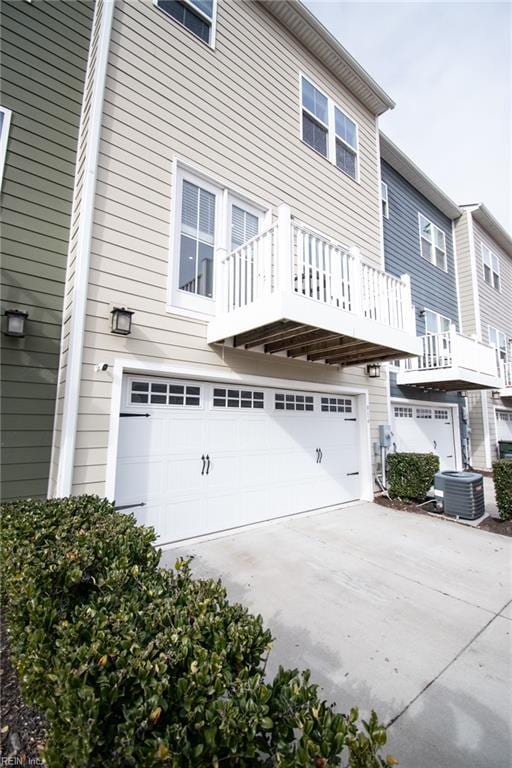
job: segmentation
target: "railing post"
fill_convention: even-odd
[[[453,367],[458,365],[457,352],[457,335],[456,326],[453,322],[450,326],[449,336],[450,342],[450,365]],[[478,350],[474,353],[478,356]]]
[[[215,263],[214,267],[215,283],[215,302],[216,314],[218,315],[230,309],[227,305],[226,278],[226,261],[228,253],[226,248],[217,248],[215,254]]]
[[[403,322],[403,330],[408,331],[415,336],[416,334],[416,320],[415,311],[412,305],[411,279],[409,274],[403,274],[400,279],[401,279],[403,287],[402,296],[402,304],[404,309]]]
[[[279,291],[288,292],[292,291],[292,242],[291,219],[291,211],[289,206],[283,204],[278,207],[277,259],[278,287]]]
[[[360,316],[363,316],[363,285],[360,249],[352,245],[349,249],[349,268],[348,273],[350,293],[350,311]]]

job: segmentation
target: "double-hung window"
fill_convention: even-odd
[[[446,240],[445,233],[420,213],[419,218],[420,241],[421,255],[431,263],[447,272],[447,259]]]
[[[382,213],[384,218],[389,218],[389,205],[388,186],[385,182],[381,181],[381,195]]]
[[[231,253],[256,236],[261,230],[263,218],[267,211],[247,202],[228,190],[216,185],[205,178],[178,167],[176,176],[175,207],[173,222],[173,249],[170,276],[170,308],[181,308],[194,313],[210,315],[214,313],[215,281],[217,253]],[[254,269],[249,263],[248,268]]]
[[[425,324],[425,333],[428,335],[434,335],[440,333],[449,332],[451,323],[450,319],[442,315],[430,310],[426,309],[424,310]]]
[[[489,326],[488,331],[490,345],[496,348],[498,359],[503,362],[508,362],[509,355],[507,345],[507,338],[505,333],[493,327]]]
[[[216,0],[153,0],[158,8],[188,29],[193,34],[206,43],[213,47],[214,43]]]
[[[11,111],[3,107],[0,107],[0,189],[2,185],[3,173],[7,148],[8,137],[11,115]]]
[[[500,291],[500,265],[498,257],[488,247],[482,243],[481,247],[483,264],[484,279],[486,283],[493,287],[498,291]]]
[[[357,124],[338,106],[306,78],[301,76],[301,101],[302,111],[301,124],[302,140],[352,178],[357,179],[358,149],[358,139]]]

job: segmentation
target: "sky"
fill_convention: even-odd
[[[458,204],[484,202],[496,218],[512,233],[512,2],[507,2],[386,2],[345,2],[341,0],[305,0],[308,7],[390,96],[397,105],[380,118],[380,127],[421,169]]]

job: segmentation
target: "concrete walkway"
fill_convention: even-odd
[[[270,673],[280,664],[311,668],[315,680],[322,685],[326,697],[344,711],[357,704],[364,717],[372,707],[389,727],[388,753],[396,754],[403,768],[511,768],[512,676],[512,541],[504,537],[425,516],[391,510],[372,504],[360,504],[329,512],[295,517],[165,551],[163,564],[173,564],[177,556],[195,554],[194,573],[222,578],[231,598],[262,614],[276,638],[269,663]]]

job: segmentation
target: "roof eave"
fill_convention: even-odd
[[[300,0],[256,0],[276,18],[338,78],[376,117],[390,109],[394,108],[395,103],[341,44]]]
[[[483,203],[475,203],[473,204],[466,204],[459,206],[463,209],[470,211],[473,217],[499,246],[512,258],[512,237],[498,221]]]

